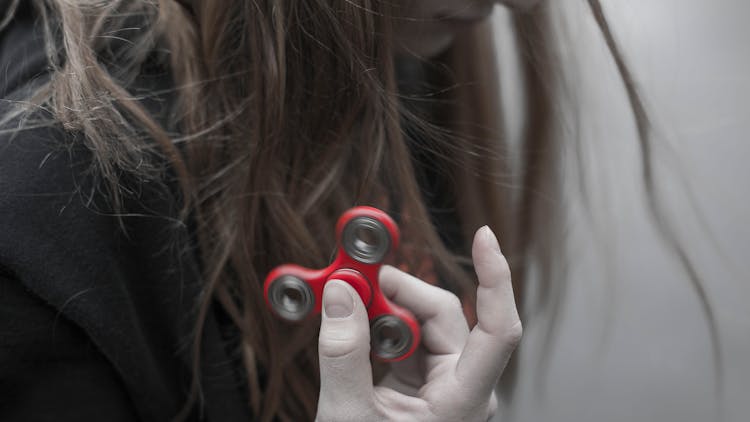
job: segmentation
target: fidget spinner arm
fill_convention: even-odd
[[[384,212],[375,208],[360,206],[346,211],[339,219],[336,227],[337,243],[337,256],[332,264],[322,269],[309,269],[293,264],[285,264],[277,267],[270,272],[264,283],[264,292],[267,304],[280,318],[290,321],[299,321],[321,312],[323,289],[328,280],[337,279],[348,283],[356,290],[366,307],[370,324],[372,349],[374,356],[387,361],[399,361],[411,355],[419,344],[420,338],[419,324],[411,312],[389,301],[380,290],[378,279],[379,270],[387,256],[399,246],[399,232],[396,223]]]

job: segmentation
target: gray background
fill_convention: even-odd
[[[671,219],[702,276],[710,302],[717,315],[725,371],[722,398],[716,399],[717,378],[708,327],[694,290],[669,251],[658,238],[644,211],[635,134],[616,73],[582,0],[558,0],[555,7],[556,18],[568,29],[561,30],[570,87],[583,115],[579,135],[574,135],[575,120],[562,121],[562,133],[580,138],[585,163],[574,161],[574,149],[567,150],[565,182],[570,216],[565,224],[572,253],[567,293],[563,297],[564,312],[555,317],[557,338],[546,351],[546,366],[541,364],[548,318],[536,312],[526,321],[521,360],[522,373],[515,398],[496,420],[533,421],[715,421],[722,415],[725,421],[750,421],[750,238],[748,193],[750,146],[747,142],[750,118],[750,2],[737,0],[603,0],[607,15],[645,97],[657,129],[657,163],[661,197],[671,211]],[[513,62],[505,12],[501,8],[495,15],[506,104],[517,110],[514,72],[505,65]],[[588,189],[592,192],[593,218],[584,213],[577,182],[578,170],[585,169]],[[689,205],[691,194],[697,207]]]

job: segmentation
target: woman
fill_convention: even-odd
[[[510,196],[511,170],[504,153],[490,30],[483,22],[496,2],[479,0],[403,1],[125,1],[91,2],[6,0],[2,37],[0,90],[4,99],[0,151],[0,289],[0,375],[2,419],[65,420],[355,420],[488,420],[497,409],[492,391],[521,335],[507,263],[489,226],[501,236],[517,281],[530,256],[545,256],[547,212],[537,203],[540,191],[551,190],[555,151],[547,146],[552,116],[545,6],[522,0],[499,2],[516,8],[515,22],[525,62],[528,115],[522,197]],[[414,357],[392,366],[370,361],[367,318],[361,301],[348,284],[333,280],[325,286],[323,318],[291,326],[274,318],[263,301],[262,280],[271,268],[287,261],[314,268],[326,265],[335,246],[333,226],[341,212],[358,203],[384,208],[399,221],[404,242],[395,261],[381,272],[381,285],[391,300],[413,311],[422,324],[423,346]]]

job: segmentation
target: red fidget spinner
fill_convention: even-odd
[[[400,361],[413,353],[420,341],[420,330],[416,319],[411,312],[390,302],[380,290],[378,280],[379,271],[386,257],[398,247],[399,233],[396,223],[384,212],[372,207],[360,206],[348,210],[339,218],[336,227],[338,249],[336,259],[328,267],[321,269],[311,269],[292,264],[280,265],[270,272],[264,283],[264,292],[267,304],[279,317],[289,321],[299,321],[321,312],[322,296],[325,283],[332,279],[342,280],[350,284],[358,293],[367,309],[370,322],[372,351],[375,356],[385,361]]]

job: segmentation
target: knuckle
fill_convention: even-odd
[[[320,331],[318,344],[320,356],[331,358],[341,358],[365,348],[369,349],[369,327],[345,323],[341,324],[330,323],[324,324]]]
[[[319,353],[322,357],[333,358],[344,358],[358,350],[360,348],[359,342],[354,338],[338,338],[321,334],[319,341]]]
[[[514,348],[517,347],[521,340],[523,335],[523,330],[521,321],[518,318],[505,332],[503,336],[503,341],[507,344]]]
[[[504,256],[501,256],[499,260],[498,261],[498,272],[500,276],[501,277],[505,279],[511,279],[511,274],[512,274],[510,266],[507,260]]]
[[[441,305],[444,309],[452,311],[461,310],[462,308],[462,304],[458,296],[453,293],[443,289],[443,294],[441,300]]]

